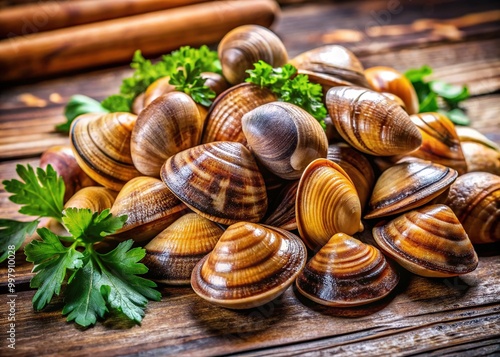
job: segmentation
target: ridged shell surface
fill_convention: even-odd
[[[297,226],[301,237],[305,243],[311,250],[316,251],[326,244],[333,235],[341,232],[350,235],[362,230],[361,217],[361,205],[354,185],[343,169],[335,163],[327,159],[317,159],[308,166],[300,180],[297,192],[296,211]]]
[[[364,217],[368,219],[382,217],[404,212],[423,205],[429,202],[444,192],[454,181],[457,177],[457,173],[454,169],[428,161],[415,158],[408,161],[401,162],[385,170],[380,176],[375,184],[368,206],[368,212]]]
[[[471,242],[456,216],[448,206],[438,204],[426,206],[403,214],[385,224],[373,227],[373,235],[377,243],[383,251],[387,253],[406,269],[418,275],[429,277],[449,277],[468,273],[474,270],[478,264],[478,259]]]
[[[405,154],[418,148],[422,142],[422,137],[419,131],[408,115],[399,105],[382,94],[371,90],[357,87],[334,87],[328,91],[325,99],[328,112],[339,135],[352,146],[356,149],[367,154],[379,156],[388,156]]]
[[[295,214],[296,196],[299,180],[290,182],[280,190],[280,191],[273,201],[275,204],[270,208],[270,212],[263,223],[273,226],[291,231],[297,229],[297,226]]]
[[[130,113],[111,113],[107,114],[85,114],[76,118],[72,124],[70,131],[70,142],[78,164],[91,178],[100,184],[118,192],[124,184],[134,177],[141,176],[140,172],[136,169],[131,158],[130,143],[131,134],[136,122],[137,116]]]
[[[327,244],[320,249],[308,262],[296,281],[297,287],[301,294],[318,303],[323,305],[344,307],[362,305],[378,300],[388,295],[396,286],[399,281],[399,275],[391,266],[379,250],[343,233],[338,233],[331,237]]]
[[[238,309],[244,309],[262,305],[272,300],[281,294],[291,285],[306,263],[307,253],[305,246],[299,238],[290,232],[276,228],[245,222],[239,222],[228,227],[217,243],[213,251],[201,260],[193,270],[191,282],[194,291],[202,298],[212,303],[229,308]]]
[[[318,121],[303,109],[293,104],[282,102],[275,102],[262,105],[244,115],[242,119],[242,126],[248,145],[255,156],[269,171],[282,178],[289,180],[299,179],[308,164],[318,158],[326,158],[328,145],[328,141],[325,133]]]
[[[153,280],[167,284],[178,285],[190,284],[191,273],[195,265],[207,254],[212,251],[221,235],[225,232],[219,225],[195,213],[187,213],[178,219],[152,239],[145,247],[146,251],[146,255],[142,262],[149,268],[149,277]]]
[[[187,205],[202,216],[219,223],[228,225],[241,221],[259,222],[267,211],[267,195],[264,180],[250,151],[240,143],[234,142],[214,142],[196,146],[181,152],[168,159],[162,168],[161,175],[162,179],[174,194]]]
[[[94,212],[101,212],[102,210],[111,208],[116,198],[118,192],[109,189],[104,187],[98,186],[89,186],[83,188],[79,190],[65,203],[64,207],[84,208],[92,210]]]

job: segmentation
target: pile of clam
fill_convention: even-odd
[[[209,109],[197,104],[186,94],[175,91],[166,78],[158,80],[136,99],[133,113],[87,114],[76,118],[70,130],[71,148],[78,165],[88,177],[67,180],[78,183],[65,206],[92,208],[97,211],[107,208],[115,215],[128,215],[127,221],[111,242],[132,239],[146,248],[147,254],[143,262],[149,267],[151,280],[167,284],[190,284],[197,294],[208,301],[229,308],[247,308],[266,303],[278,296],[294,282],[300,293],[320,304],[339,306],[356,306],[378,300],[389,294],[398,284],[401,267],[424,277],[448,277],[469,273],[477,267],[478,259],[473,244],[500,242],[500,148],[475,130],[455,128],[448,118],[436,113],[418,113],[418,99],[408,80],[394,69],[383,67],[364,69],[359,60],[346,48],[334,45],[314,49],[289,60],[285,47],[272,31],[256,26],[242,26],[228,33],[217,48],[224,76],[206,72],[207,83],[218,95]],[[260,59],[277,67],[289,62],[312,81],[322,86],[328,114],[326,132],[307,111],[292,104],[280,102],[270,90],[244,82],[246,73]],[[376,245],[363,242],[358,234],[369,229]],[[42,156],[42,164],[57,163],[52,152]]]

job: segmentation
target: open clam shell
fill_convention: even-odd
[[[428,203],[447,190],[454,181],[458,174],[454,169],[428,161],[415,158],[401,162],[385,170],[380,176],[375,184],[368,206],[368,212],[364,218],[369,219],[387,216],[410,210]]]
[[[361,206],[358,195],[352,181],[344,170],[337,164],[327,159],[317,159],[307,167],[299,182],[296,199],[296,219],[299,232],[302,239],[311,250],[316,251],[328,242],[331,237],[336,233],[342,232],[351,235],[363,229],[361,222]]]
[[[235,309],[244,309],[262,305],[272,300],[281,294],[291,285],[306,263],[307,253],[305,246],[299,237],[285,230],[247,222],[239,222],[228,227],[217,243],[213,251],[203,258],[194,268],[191,279],[192,289],[202,298],[212,303],[225,307]]]
[[[161,172],[161,178],[174,194],[189,207],[202,216],[219,223],[228,225],[241,221],[259,222],[265,214],[267,209],[267,195],[264,180],[250,151],[240,143],[234,142],[214,142],[196,146],[176,154],[169,158],[163,166]]]
[[[327,244],[320,249],[308,262],[296,281],[296,285],[300,293],[312,300],[322,305],[345,307],[363,305],[380,299],[386,296],[396,287],[399,280],[399,275],[387,261],[382,253],[377,249],[343,233],[338,233],[331,237]]]
[[[393,258],[406,269],[418,275],[429,277],[450,277],[468,273],[474,270],[478,264],[478,257],[465,231],[453,211],[446,205],[437,204],[425,206],[403,214],[386,223],[375,226],[372,231],[375,240],[382,250]]]
[[[195,213],[187,213],[178,219],[152,239],[145,247],[146,251],[146,255],[142,262],[149,268],[149,275],[151,279],[163,283],[177,285],[183,285],[190,284],[191,273],[195,265],[207,254],[212,251],[221,235],[225,232],[219,225]]]

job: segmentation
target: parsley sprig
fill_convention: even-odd
[[[433,69],[426,65],[420,68],[408,70],[405,75],[410,81],[414,87],[419,100],[419,112],[439,112],[445,115],[453,122],[458,125],[469,125],[470,121],[463,109],[460,107],[460,103],[469,97],[470,94],[467,86],[454,85],[438,80],[426,81],[425,78],[433,73]]]
[[[276,94],[280,101],[288,102],[299,106],[308,112],[315,118],[316,118],[324,129],[326,128],[324,120],[327,114],[322,98],[323,94],[321,85],[310,83],[307,75],[301,74],[297,74],[297,69],[290,64],[286,64],[282,67],[274,68],[269,64],[261,60],[254,64],[254,69],[245,71],[250,75],[245,82],[253,83],[262,87],[266,87]]]

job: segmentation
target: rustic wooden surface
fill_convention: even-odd
[[[500,354],[500,246],[477,247],[481,262],[475,271],[460,278],[438,279],[421,278],[404,272],[398,289],[382,301],[361,308],[337,309],[321,307],[301,297],[291,288],[280,298],[260,308],[241,311],[233,311],[213,306],[197,297],[189,287],[161,286],[162,302],[150,302],[142,326],[130,326],[116,315],[86,331],[67,323],[61,314],[62,300],[56,300],[43,311],[35,313],[30,303],[35,291],[29,289],[30,266],[19,252],[16,261],[16,351],[6,350],[7,306],[5,264],[0,269],[1,304],[0,327],[0,355],[18,355],[29,356],[52,355],[78,356],[83,355],[212,355],[231,354],[251,356],[272,354],[280,356],[330,354],[343,355],[475,355]],[[384,64],[402,70],[427,64],[435,69],[435,77],[454,83],[469,85],[472,96],[465,104],[474,127],[496,142],[500,144],[500,38],[500,13],[493,1],[380,1],[323,1],[306,3],[290,1],[272,28],[283,40],[291,56],[326,43],[340,43],[353,50],[366,67]],[[64,122],[62,111],[69,96],[78,93],[101,99],[116,92],[122,79],[132,72],[124,65],[41,81],[6,86],[0,82],[0,180],[14,178],[16,163],[37,165],[39,154],[48,147],[69,142],[67,137],[54,132],[54,125]],[[0,191],[0,217],[23,218],[2,187]]]

